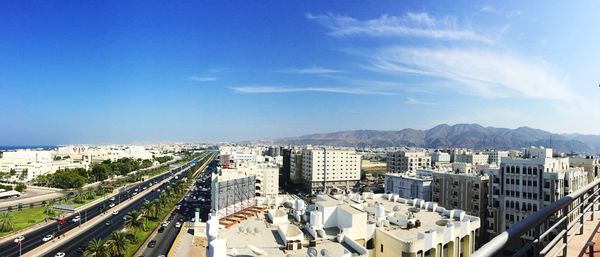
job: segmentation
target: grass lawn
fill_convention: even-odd
[[[45,221],[46,217],[44,213],[44,207],[35,207],[37,208],[24,209],[20,211],[17,210],[8,212],[14,222],[13,230],[8,232],[0,232],[0,237],[5,235],[34,225],[41,222]],[[62,212],[55,211],[54,217],[62,213]]]

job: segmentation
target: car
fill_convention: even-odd
[[[42,240],[43,242],[47,242],[53,239],[53,235],[49,234],[45,236],[44,236]]]
[[[125,217],[124,215],[122,219],[125,221],[129,219],[131,217],[129,215],[125,215]]]
[[[114,216],[118,215],[119,212],[117,211],[113,211],[115,212],[112,212],[113,217]]]
[[[76,223],[80,221],[81,219],[81,217],[79,216],[75,216],[72,220],[73,223]]]
[[[112,202],[110,205],[109,203],[109,208],[111,208],[115,206],[114,202],[113,204]]]
[[[67,255],[63,252],[59,252],[55,254],[55,257],[64,257]]]
[[[160,255],[157,257],[165,257],[165,255]]]
[[[86,251],[84,250],[88,247],[85,245],[81,245],[83,246],[78,247],[76,250],[77,253],[82,254]]]
[[[17,243],[21,242],[25,239],[24,236],[19,236],[13,240],[15,241],[13,242]]]
[[[113,223],[109,220],[105,222],[105,226],[109,226]]]
[[[115,201],[115,197],[111,197],[110,200],[111,201]]]
[[[162,226],[165,227],[169,225],[171,223],[168,221],[166,221],[162,223]]]
[[[175,225],[176,228],[180,228],[181,227],[181,223],[179,222],[178,221]]]
[[[164,232],[165,229],[162,225],[158,230],[157,232],[160,233]]]
[[[154,248],[156,245],[156,240],[151,240],[148,244],[148,248]]]

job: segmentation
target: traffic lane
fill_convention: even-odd
[[[157,233],[153,239],[156,240],[156,245],[154,248],[150,248],[147,247],[143,253],[143,256],[152,256],[167,255],[178,233],[180,228],[175,228],[175,223],[178,222],[179,216],[174,214],[172,222],[171,220],[162,233]]]
[[[142,198],[129,206],[125,207],[125,210],[116,215],[119,219],[115,221],[108,226],[104,225],[109,218],[105,219],[82,235],[78,236],[74,242],[74,240],[70,240],[67,247],[56,251],[46,256],[53,256],[58,252],[65,252],[69,256],[81,256],[81,253],[78,253],[78,248],[86,246],[89,241],[95,238],[100,238],[104,239],[108,238],[113,231],[122,229],[124,225],[123,217],[131,210],[135,209],[139,210],[143,206],[143,202],[148,199],[153,200],[159,197],[162,191],[171,183],[179,180],[172,179],[159,186],[160,191],[152,191],[144,198]],[[182,171],[180,179],[184,177],[187,173]],[[89,231],[94,231],[94,233],[89,233]]]
[[[72,214],[64,218],[68,223],[60,227],[60,233],[56,222],[47,225],[37,230],[24,234],[25,240],[23,240],[21,247],[21,252],[24,253],[36,248],[47,242],[42,242],[42,238],[49,234],[58,235],[75,228],[79,226],[80,223],[74,223],[70,222],[73,218],[80,214]],[[108,206],[114,201],[108,199],[86,209],[81,216],[82,222],[86,221],[86,211],[87,213],[87,220],[92,219],[104,211],[108,211]],[[15,242],[8,241],[0,247],[0,256],[18,256],[19,251],[19,247]],[[171,172],[156,178],[142,183],[130,188],[130,191],[135,191],[136,187],[140,192],[143,187],[147,187],[151,182],[156,183],[168,178],[173,174]],[[115,196],[115,206],[122,202],[131,198],[134,194],[125,192],[121,192]],[[118,199],[123,199],[122,201],[118,201]]]
[[[108,238],[113,231],[121,230],[124,226],[124,222],[123,217],[126,216],[129,211],[142,209],[144,199],[142,198],[126,207],[116,215],[111,215],[105,218],[99,223],[84,233],[68,241],[68,243],[64,244],[63,248],[56,250],[45,256],[51,257],[55,256],[56,253],[63,252],[68,256],[82,256],[82,253],[78,251],[79,247],[84,249],[90,241],[97,238],[104,239]],[[147,198],[153,199],[158,198],[160,192],[150,192]],[[109,226],[105,225],[107,221],[111,221]]]

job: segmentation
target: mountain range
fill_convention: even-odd
[[[365,147],[395,147],[399,146],[429,148],[446,148],[463,147],[480,150],[487,149],[497,149],[501,150],[514,149],[531,146],[538,146],[551,147],[561,152],[592,153],[600,153],[600,135],[564,134],[558,134],[528,127],[522,127],[514,129],[491,127],[485,127],[478,124],[459,124],[453,125],[441,124],[430,129],[424,130],[410,129],[410,128],[394,131],[368,130],[357,130],[305,135],[301,136],[276,139],[272,143],[283,145],[319,145]]]

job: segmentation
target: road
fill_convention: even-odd
[[[107,199],[83,210],[80,214],[82,223],[100,214],[103,210],[107,210],[110,203],[120,204],[119,203],[128,199],[133,196],[135,190],[142,190],[150,185],[150,183],[155,184],[168,178],[185,167],[189,167],[189,163],[185,165],[174,169],[170,172],[149,180],[139,183],[116,195],[114,201]],[[23,235],[25,238],[22,243],[21,248],[21,252],[24,253],[36,248],[45,243],[41,239],[47,235],[52,234],[56,237],[65,232],[79,226],[79,223],[74,223],[70,221],[79,214],[71,214],[63,217],[68,223],[60,227],[56,222],[54,222],[28,233]],[[16,243],[9,241],[1,245],[0,246],[0,256],[5,257],[15,257],[19,256],[19,247]],[[79,256],[77,255],[67,255],[70,256]],[[150,195],[154,195],[153,191]],[[57,241],[61,239],[53,239]],[[123,215],[125,213],[119,213]]]
[[[161,233],[157,233],[153,239],[157,242],[156,246],[152,248],[146,248],[143,252],[142,256],[153,256],[167,255],[175,240],[181,228],[176,228],[175,225],[178,221],[183,226],[183,221],[191,221],[195,216],[196,208],[200,213],[201,219],[206,220],[210,209],[210,195],[211,173],[215,171],[218,164],[218,160],[213,160],[198,178],[193,186],[179,204],[180,208],[175,210],[168,219],[169,223]]]

